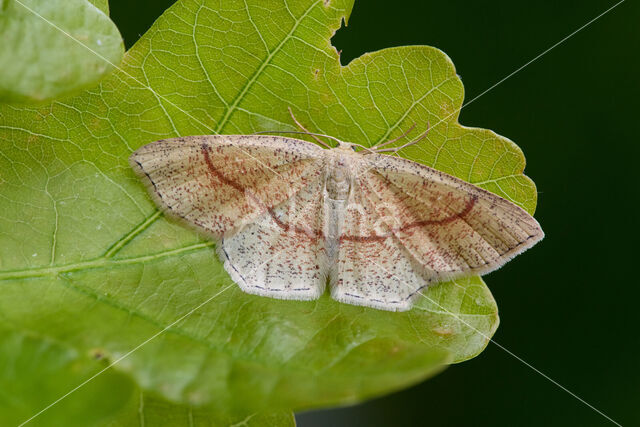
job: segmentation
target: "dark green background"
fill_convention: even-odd
[[[538,185],[539,203],[536,215],[547,235],[545,241],[486,278],[500,308],[501,324],[494,338],[497,342],[623,425],[640,425],[640,282],[638,275],[640,236],[638,229],[640,139],[638,125],[640,86],[640,3],[629,0],[463,109],[459,120],[464,125],[488,128],[515,141],[523,150],[529,163],[525,171]],[[544,1],[534,2],[492,1],[358,0],[347,28],[341,29],[333,39],[345,63],[366,52],[405,44],[425,44],[439,47],[453,59],[469,101],[613,5],[616,1]],[[433,379],[406,390],[353,407],[305,413],[297,417],[300,426],[406,425],[459,426],[523,426],[610,425],[606,419],[492,343],[476,359],[451,367]],[[130,47],[172,1],[163,0],[126,1],[111,0],[111,14]]]

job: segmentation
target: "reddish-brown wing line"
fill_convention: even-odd
[[[437,282],[494,270],[541,239],[544,233],[535,219],[515,204],[462,180],[423,165],[396,157],[364,151],[354,151],[348,142],[329,150],[299,139],[262,135],[220,135],[176,138],[154,142],[139,149],[130,158],[131,164],[146,181],[157,202],[170,213],[208,233],[217,241],[217,251],[231,277],[245,292],[283,299],[311,300],[320,297],[329,281],[332,296],[338,301],[388,310],[407,310],[423,288]]]

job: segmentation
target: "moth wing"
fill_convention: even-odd
[[[327,260],[324,248],[323,225],[323,197],[324,181],[320,177],[280,204],[271,208],[265,213],[232,235],[223,238],[218,246],[218,252],[224,263],[225,268],[242,290],[248,293],[284,299],[309,300],[318,298],[325,290],[327,271]]]
[[[351,197],[346,212],[335,275],[332,281],[332,296],[339,301],[383,309],[400,311],[409,309],[420,291],[431,283],[474,274],[483,274],[499,267],[512,257],[532,246],[544,236],[538,222],[521,208],[487,191],[442,172],[404,159],[384,155],[372,154],[365,157],[366,161],[356,165]]]
[[[219,238],[233,233],[267,213],[269,209],[280,204],[321,176],[323,172],[323,150],[314,144],[297,139],[262,135],[249,136],[237,135],[210,135],[175,138],[153,142],[140,148],[130,156],[130,163],[139,174],[148,181],[148,186],[160,204],[173,214]]]
[[[418,291],[428,285],[429,279],[422,275],[420,269],[399,241],[394,236],[385,236],[380,229],[383,220],[366,195],[368,188],[363,186],[361,180],[355,180],[350,197],[346,207],[336,262],[332,269],[331,280],[331,296],[338,301],[358,305],[393,311],[404,311],[410,309]]]
[[[367,157],[372,167],[359,177],[363,187],[367,189],[364,193],[371,205],[384,220],[384,230],[398,240],[415,261],[419,263],[428,277],[438,281],[476,274],[484,274],[496,269],[543,238],[544,234],[538,222],[522,208],[490,192],[445,173],[415,162],[396,157],[375,154]]]

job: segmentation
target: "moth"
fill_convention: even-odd
[[[541,240],[543,233],[537,221],[520,207],[496,195],[448,174],[415,162],[383,153],[392,149],[382,147],[393,141],[371,148],[339,140],[334,148],[288,137],[268,135],[207,135],[165,139],[143,146],[130,156],[131,165],[146,182],[157,203],[171,213],[210,235],[217,241],[216,251],[232,279],[247,293],[283,299],[312,300],[322,295],[328,282],[332,298],[341,302],[394,311],[408,310],[424,288],[432,284],[465,276],[488,273]]]

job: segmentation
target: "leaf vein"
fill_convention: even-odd
[[[292,36],[302,21],[310,12],[310,11],[323,0],[318,0],[311,5],[295,22],[292,28],[289,32],[272,52],[267,55],[267,56],[258,69],[247,82],[239,93],[235,98],[223,117],[215,131],[216,134],[220,134],[227,123],[230,117],[251,87],[261,75],[263,71],[270,63],[277,53],[281,50],[284,45]]]

